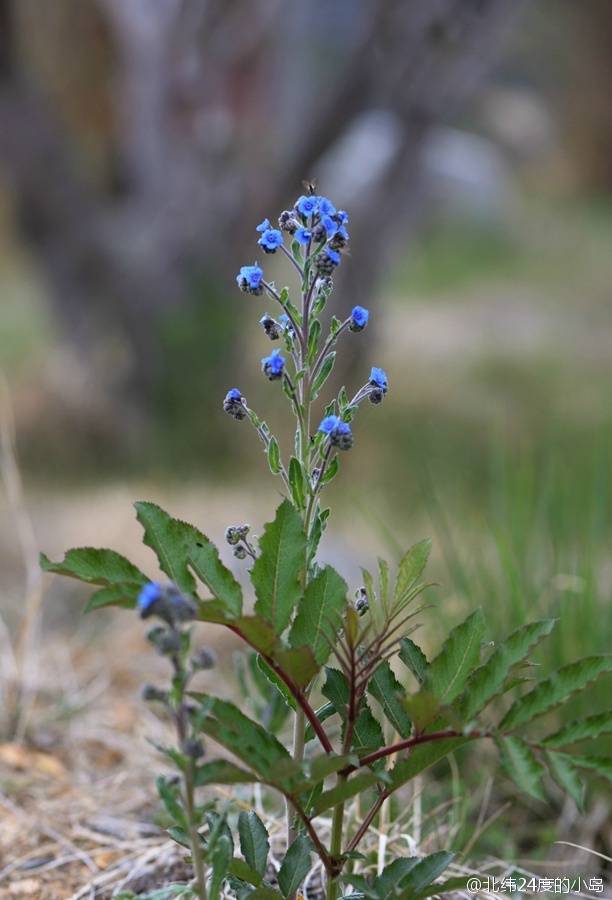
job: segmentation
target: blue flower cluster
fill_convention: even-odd
[[[263,358],[261,361],[262,370],[269,380],[276,380],[282,377],[285,365],[285,360],[281,353],[277,348],[268,356]]]
[[[347,450],[351,448],[353,444],[353,437],[351,428],[349,423],[345,422],[337,415],[329,415],[322,420],[319,426],[319,432],[327,436],[331,445],[341,450]]]

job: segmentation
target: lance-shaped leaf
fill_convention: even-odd
[[[546,757],[551,775],[560,787],[573,798],[579,810],[583,810],[584,792],[584,786],[571,756],[567,754],[553,751],[547,751]]]
[[[299,835],[288,849],[278,873],[278,884],[284,897],[294,896],[299,886],[309,872],[311,863],[311,843],[306,835]]]
[[[429,663],[425,655],[415,642],[407,636],[400,640],[399,658],[410,670],[421,685],[425,680]]]
[[[89,583],[109,587],[117,585],[130,584],[141,586],[148,581],[147,577],[135,566],[122,555],[111,550],[100,548],[83,547],[69,550],[62,561],[55,563],[49,560],[44,554],[40,555],[41,568],[46,571],[71,577]]]
[[[311,397],[313,401],[316,400],[317,396],[327,380],[333,368],[337,352],[333,351],[326,355],[319,371],[313,382],[311,390]]]
[[[571,756],[576,767],[589,769],[606,778],[612,782],[612,757],[594,756]]]
[[[349,779],[322,793],[320,797],[314,803],[312,808],[314,816],[318,816],[329,809],[344,801],[364,792],[378,782],[386,780],[386,774],[382,772],[374,772],[369,769],[365,771],[354,775]]]
[[[417,581],[425,568],[431,551],[431,539],[425,539],[413,545],[406,553],[400,562],[396,582],[394,596],[394,605],[401,604],[402,600],[406,596]]]
[[[241,760],[245,765],[259,774],[262,779],[274,784],[280,771],[289,771],[290,766],[283,768],[283,764],[292,762],[290,755],[280,742],[265,729],[242,713],[233,703],[200,694],[193,694],[196,698],[202,701],[203,708],[207,713],[200,723],[201,731],[211,737]]]
[[[214,760],[204,763],[196,768],[194,781],[195,786],[204,786],[210,784],[224,784],[253,783],[258,781],[258,778],[251,772],[245,770],[226,760]]]
[[[479,608],[462,623],[453,629],[438,655],[431,663],[427,671],[426,685],[443,706],[450,704],[462,690],[468,677],[479,661],[481,643],[484,635],[485,625],[481,610]]]
[[[567,723],[560,730],[543,739],[542,743],[548,747],[553,748],[562,747],[588,739],[594,739],[604,734],[612,734],[612,712],[606,712],[585,718],[587,719]]]
[[[403,880],[419,862],[418,857],[406,857],[396,859],[384,868],[380,875],[372,879],[372,883],[376,890],[375,896],[381,900],[398,897],[400,885],[403,884]]]
[[[399,760],[390,772],[391,782],[390,780],[391,789],[395,790],[402,786],[449,754],[457,750],[468,742],[469,737],[458,737],[437,740],[414,747],[407,758]]]
[[[457,712],[463,721],[468,721],[485,707],[489,702],[503,691],[505,681],[512,668],[525,659],[532,648],[544,637],[549,634],[556,620],[550,619],[535,622],[524,626],[514,632],[494,650],[488,660],[471,674],[466,684],[464,694],[457,704]]]
[[[260,554],[251,571],[251,577],[257,597],[255,608],[256,612],[272,625],[277,634],[281,634],[288,624],[293,610],[301,594],[300,578],[304,567],[306,544],[301,519],[298,513],[289,501],[285,500],[279,507],[274,521],[265,526],[264,533],[260,540]]]
[[[405,897],[416,897],[448,868],[455,855],[453,852],[441,851],[432,854],[420,860],[401,881],[400,886]]]
[[[533,688],[530,692],[516,700],[500,723],[500,730],[510,730],[522,725],[550,711],[574,693],[583,689],[602,673],[612,671],[612,655],[589,657],[563,667]]]
[[[372,713],[366,701],[362,699],[354,726],[351,747],[360,756],[384,746],[384,735],[380,724]],[[343,734],[346,726],[349,698],[349,686],[345,675],[341,672],[330,667],[326,667],[326,681],[322,688],[322,692],[330,701],[343,720]]]
[[[504,766],[508,774],[521,790],[537,799],[544,800],[544,795],[541,784],[545,770],[536,758],[532,750],[521,738],[514,736],[509,736],[498,739],[498,745]]]
[[[238,828],[241,852],[248,865],[257,873],[262,876],[266,873],[269,848],[269,839],[267,831],[263,823],[254,811],[240,813],[238,819]]]
[[[346,605],[347,585],[338,573],[330,566],[325,566],[308,585],[303,598],[300,603],[298,612],[290,632],[290,643],[294,648],[304,644],[310,647],[318,664],[323,665],[328,659],[340,625],[342,613]]]
[[[411,722],[401,698],[405,692],[401,685],[397,680],[387,660],[378,666],[368,683],[368,692],[380,703],[383,713],[392,725],[395,731],[403,738],[407,738],[411,731]]]

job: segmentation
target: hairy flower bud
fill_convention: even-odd
[[[234,550],[234,555],[237,559],[242,560],[246,558],[247,554],[246,548],[241,544],[236,546]]]
[[[369,609],[369,601],[366,589],[362,585],[356,592],[355,596],[354,607],[359,616],[363,616]]]
[[[267,313],[265,313],[259,321],[264,330],[265,333],[270,340],[279,340],[281,333],[281,328],[278,322]]]
[[[166,692],[150,684],[146,684],[142,691],[142,697],[145,702],[167,702],[168,696]]]
[[[205,755],[205,750],[202,741],[196,738],[189,738],[184,741],[181,749],[184,754],[195,760],[199,759]]]
[[[246,402],[239,389],[233,388],[228,391],[223,402],[223,407],[224,411],[233,417],[238,420],[242,420],[247,416]]]
[[[202,648],[194,654],[191,659],[191,664],[194,669],[207,670],[214,668],[216,664],[216,657],[213,651],[207,648]]]
[[[290,210],[284,210],[279,217],[278,223],[280,229],[290,234],[294,234],[300,226],[299,220],[295,217],[295,212]]]

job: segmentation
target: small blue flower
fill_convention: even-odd
[[[265,218],[256,228],[257,232],[263,233],[271,228],[271,224],[269,219]]]
[[[162,596],[163,592],[162,586],[156,582],[148,582],[141,590],[137,599],[137,605],[142,617],[146,617],[149,613],[153,604],[157,602]]]
[[[295,238],[300,244],[305,245],[311,241],[312,237],[312,230],[305,228],[301,227],[296,230],[295,234]]]
[[[331,238],[335,235],[338,230],[338,223],[329,215],[323,215],[321,219],[321,223],[326,233],[327,239]]]
[[[260,295],[263,291],[263,287],[262,283],[264,271],[255,263],[253,266],[242,266],[236,279],[239,286],[242,291],[256,295]]]
[[[315,215],[318,211],[318,197],[310,195],[302,195],[297,199],[295,206],[299,213],[305,217],[309,217]]]
[[[278,321],[279,324],[286,333],[290,335],[294,334],[293,326],[289,317],[285,312],[279,316]]]
[[[261,360],[262,370],[269,380],[278,380],[282,375],[284,370],[285,362],[284,358],[279,350],[274,350],[269,356],[265,357]]]
[[[283,243],[283,237],[280,230],[270,228],[264,232],[258,242],[259,245],[263,248],[266,253],[274,253]]]
[[[324,418],[321,422],[318,429],[320,433],[326,434],[330,434],[338,427],[342,420],[336,415],[329,415]]]
[[[341,254],[331,248],[327,248],[326,255],[327,259],[331,261],[334,266],[338,266],[341,261]]]
[[[351,313],[351,319],[349,327],[352,332],[360,332],[367,326],[369,318],[369,311],[361,306],[355,306]]]
[[[335,214],[336,221],[341,225],[345,225],[349,220],[348,214],[343,210],[338,210]]]
[[[369,384],[380,389],[385,393],[388,391],[388,380],[386,372],[382,368],[372,367],[370,377]]]
[[[234,388],[229,390],[224,399],[223,404],[223,410],[237,420],[243,420],[247,414],[246,404],[244,398],[239,389]]]
[[[336,209],[332,202],[327,198],[321,195],[318,199],[318,204],[319,212],[321,216],[332,216],[336,213]]]

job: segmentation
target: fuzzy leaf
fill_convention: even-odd
[[[419,682],[422,684],[425,680],[429,663],[425,655],[415,642],[408,637],[403,637],[400,642],[399,658],[410,670]]]
[[[281,634],[288,624],[293,610],[299,599],[301,593],[300,578],[305,562],[306,543],[299,514],[289,501],[285,500],[278,508],[274,522],[266,524],[260,543],[261,552],[251,571],[251,577],[257,597],[255,608],[258,613],[271,624],[277,634]]]
[[[140,501],[135,504],[138,519],[144,530],[143,542],[154,551],[158,559],[160,568],[177,586],[180,590],[193,595],[196,590],[196,583],[188,567],[189,555],[189,548],[185,545],[184,534],[181,526],[187,524],[174,519],[156,504],[148,502]]]
[[[579,810],[583,810],[584,792],[584,787],[571,756],[563,753],[548,751],[546,757],[551,774],[560,787],[573,798]]]
[[[53,563],[44,554],[40,554],[40,566],[45,571],[65,575],[82,581],[107,587],[119,585],[132,585],[140,587],[149,580],[141,571],[128,560],[120,554],[108,549],[103,549],[84,547],[69,550],[61,562]]]
[[[470,676],[465,687],[465,692],[457,706],[457,712],[463,721],[469,721],[487,705],[491,700],[502,692],[507,677],[513,667],[525,659],[529,652],[541,639],[549,634],[554,626],[556,620],[548,619],[526,625],[513,632],[504,642],[499,644],[486,662],[475,670]]]
[[[299,835],[288,849],[278,873],[278,884],[284,897],[293,896],[309,871],[311,863],[311,842],[305,835]]]
[[[412,869],[406,877],[401,880],[401,888],[404,896],[412,897],[419,894],[420,892],[434,882],[448,867],[452,861],[455,855],[453,852],[441,851],[432,854],[420,860]]]
[[[330,351],[326,356],[317,375],[314,380],[311,391],[311,396],[313,401],[316,400],[320,391],[326,382],[333,368],[336,355],[335,351]]]
[[[504,765],[509,775],[519,788],[521,790],[537,799],[543,800],[544,796],[541,784],[542,777],[545,770],[536,758],[533,752],[523,740],[515,736],[508,736],[499,739],[498,744]]]
[[[448,705],[457,697],[462,690],[468,677],[479,661],[481,643],[484,635],[485,625],[481,610],[477,609],[462,623],[453,629],[438,655],[431,663],[427,671],[426,685],[442,705]]]
[[[368,684],[368,691],[380,704],[385,715],[397,733],[403,738],[407,738],[411,731],[411,721],[400,698],[405,692],[401,685],[397,680],[387,660],[377,667]]]
[[[431,539],[425,539],[413,545],[405,554],[400,563],[395,587],[394,598],[394,603],[398,605],[414,585],[422,573],[427,563],[431,550]]]
[[[589,657],[563,667],[532,689],[529,693],[517,699],[500,723],[500,729],[505,730],[513,729],[530,721],[551,710],[564,701],[572,694],[583,689],[602,673],[612,671],[612,655]]]
[[[606,712],[585,718],[582,720],[568,723],[555,733],[543,739],[542,743],[548,747],[553,748],[562,747],[588,739],[594,739],[604,734],[612,733],[612,712]]]
[[[308,489],[306,479],[302,465],[296,457],[292,456],[290,460],[288,476],[293,501],[296,507],[301,510],[305,509]]]
[[[307,586],[304,597],[300,603],[299,610],[291,630],[289,639],[292,646],[309,645],[318,664],[323,665],[329,656],[340,625],[342,613],[346,604],[347,584],[331,566],[325,566]]]
[[[272,473],[276,475],[280,473],[281,469],[279,444],[274,436],[270,440],[267,451],[268,464]]]
[[[268,855],[270,847],[268,833],[263,823],[254,811],[240,813],[238,819],[238,828],[241,852],[248,865],[262,877],[266,872]]]

